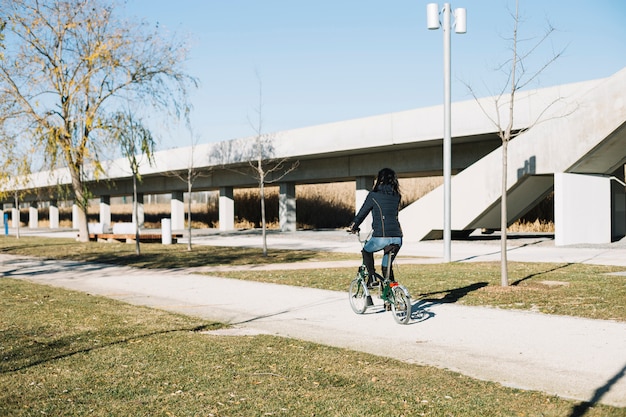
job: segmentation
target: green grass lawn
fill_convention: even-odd
[[[562,416],[573,417],[626,416],[625,410],[601,405],[580,404],[541,393],[512,389],[494,383],[475,380],[452,372],[291,339],[268,336],[215,336],[201,331],[219,328],[220,324],[71,291],[5,278],[0,289],[0,416],[317,416]],[[399,266],[398,279],[408,286],[414,297],[446,302],[535,310],[549,313],[626,320],[624,277],[605,274],[622,268],[583,265],[510,263],[511,288],[500,288],[498,263],[454,263],[438,265]],[[0,237],[0,253],[101,262],[149,268],[171,268],[231,264],[294,262],[312,260],[353,259],[358,266],[359,255],[271,250],[267,259],[256,249],[196,247],[190,253],[185,246],[142,245],[142,256],[134,254],[134,245],[93,243],[81,244],[69,239],[22,238]],[[233,277],[345,291],[356,268],[330,269],[299,271],[228,272]]]

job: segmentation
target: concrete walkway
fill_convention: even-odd
[[[2,275],[96,294],[139,305],[145,305],[233,324],[235,333],[267,333],[387,356],[411,363],[430,365],[453,370],[474,377],[524,389],[537,390],[567,398],[626,407],[626,323],[547,315],[538,313],[444,304],[429,304],[414,299],[413,310],[422,309],[427,313],[423,320],[413,320],[406,326],[396,324],[391,315],[378,308],[361,315],[354,314],[350,308],[346,293],[227,279],[194,274],[184,270],[139,270],[131,268],[57,261],[45,261],[1,255]],[[531,236],[513,241],[509,260],[576,262],[623,265],[626,272],[626,245],[620,242],[606,246],[555,248],[550,237]],[[309,248],[348,252],[358,251],[359,247],[355,239],[337,232],[298,232],[294,234],[270,236],[270,247]],[[499,242],[481,241],[477,242],[453,242],[453,258],[467,262],[499,259]],[[229,235],[194,236],[194,244],[258,246],[261,238],[253,232]],[[406,244],[401,251],[405,255],[424,256],[442,249],[441,242]],[[410,262],[438,262],[439,257],[410,259]],[[320,267],[317,263],[307,262],[303,267]]]

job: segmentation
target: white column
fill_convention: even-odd
[[[38,226],[38,206],[37,202],[31,202],[29,206],[29,228],[37,228]]]
[[[19,208],[12,208],[11,223],[11,227],[16,228],[19,226],[20,218],[20,213]]]
[[[132,222],[138,225],[139,229],[144,228],[145,219],[144,204],[144,197],[143,193],[137,193],[137,201],[135,202],[137,205],[137,214],[135,217],[135,210],[133,210]]]
[[[232,187],[221,187],[219,193],[219,229],[223,231],[234,230],[234,195]]]
[[[612,236],[612,196],[611,177],[596,175],[587,175],[563,173],[556,173],[554,183],[554,196],[555,244],[558,246],[585,243],[590,244],[610,243]]]
[[[293,232],[297,230],[296,213],[296,192],[295,183],[291,182],[280,183],[279,188],[279,222],[281,231],[286,232]]]
[[[58,201],[56,200],[52,200],[50,201],[49,210],[49,228],[52,229],[58,229],[59,227],[59,214]]]
[[[79,229],[78,219],[79,213],[79,206],[75,203],[73,203],[72,206],[72,228],[75,229]]]
[[[176,191],[171,193],[171,230],[184,230],[185,228],[184,219],[185,221],[184,195],[183,191]]]
[[[111,226],[111,216],[110,199],[110,195],[104,195],[100,197],[99,217],[99,221],[101,224],[103,233],[109,233]]]

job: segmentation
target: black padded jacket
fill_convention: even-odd
[[[366,199],[353,221],[354,228],[357,228],[365,219],[370,212],[372,213],[372,226],[373,232],[372,236],[377,237],[401,237],[403,236],[400,224],[398,220],[398,212],[400,200],[400,196],[392,191],[391,187],[383,185],[376,191],[369,192]]]

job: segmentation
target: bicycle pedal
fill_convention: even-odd
[[[389,302],[385,302],[385,310],[387,311],[391,311],[391,304]]]

